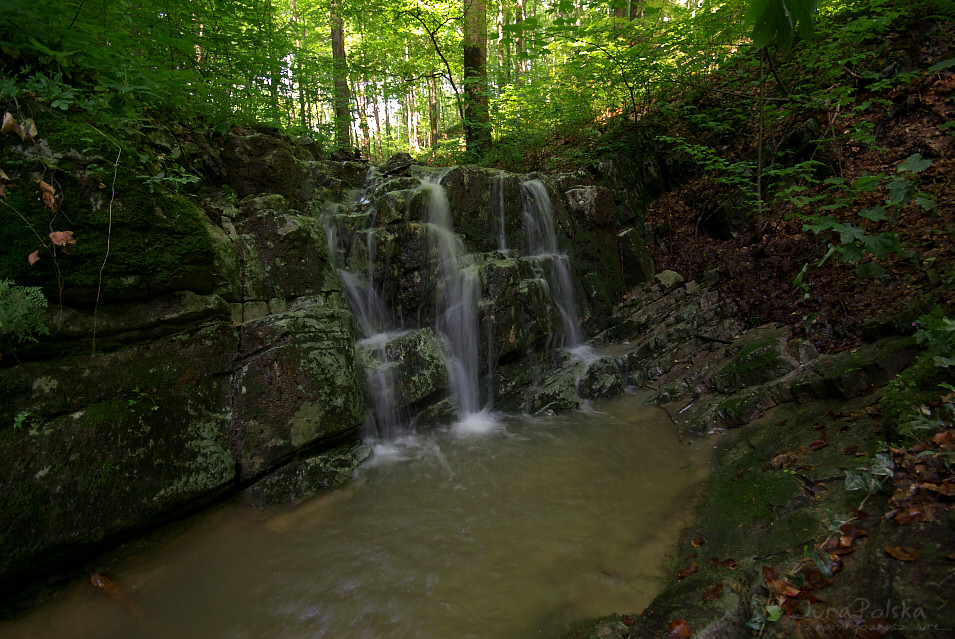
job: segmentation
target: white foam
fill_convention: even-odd
[[[500,430],[503,426],[501,422],[494,414],[487,410],[477,412],[466,415],[462,420],[453,424],[452,431],[456,434],[462,436],[480,436]]]

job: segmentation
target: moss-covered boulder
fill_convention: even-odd
[[[28,582],[50,570],[103,547],[107,543],[176,514],[194,508],[231,489],[235,478],[235,462],[228,446],[232,420],[230,408],[231,374],[239,336],[228,321],[228,312],[220,305],[219,319],[111,351],[79,354],[50,361],[36,361],[1,370],[0,452],[8,461],[0,472],[0,572],[6,585]]]
[[[230,440],[230,449],[237,462],[240,479],[252,478],[289,460],[300,451],[354,435],[365,416],[364,402],[353,350],[355,337],[350,313],[345,309],[303,304],[286,312],[273,314],[242,326],[242,340],[234,383],[233,414],[236,426]]]

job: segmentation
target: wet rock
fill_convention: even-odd
[[[389,158],[386,162],[382,163],[378,168],[381,173],[386,176],[390,176],[403,174],[407,174],[408,169],[414,165],[419,163],[407,153],[397,153]]]
[[[680,274],[670,270],[664,270],[654,276],[654,279],[662,286],[665,291],[667,291],[684,282],[684,278]]]
[[[396,378],[400,394],[412,409],[427,399],[439,395],[446,395],[449,387],[448,373],[444,362],[445,356],[439,340],[433,329],[426,328],[413,331],[398,337],[387,344],[386,349],[388,359],[396,368]]]
[[[259,509],[300,500],[315,494],[319,491],[339,487],[350,481],[355,471],[371,454],[371,448],[359,444],[349,443],[307,458],[296,460],[260,480],[244,491],[243,496],[245,502]]]
[[[243,325],[241,359],[234,383],[234,415],[236,427],[229,445],[242,479],[255,477],[291,458],[300,449],[354,434],[365,417],[364,401],[353,350],[355,338],[350,314],[346,309],[311,307],[272,315]]]

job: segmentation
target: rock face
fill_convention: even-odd
[[[199,199],[124,179],[117,182],[116,196],[108,202],[90,175],[94,159],[70,148],[76,139],[96,138],[84,123],[56,121],[44,143],[66,172],[60,178],[78,241],[77,252],[27,268],[13,254],[33,251],[35,238],[5,218],[0,221],[12,257],[3,256],[3,276],[47,289],[51,337],[0,359],[0,445],[7,462],[0,474],[0,595],[156,524],[243,489],[248,502],[262,506],[340,484],[368,454],[358,435],[377,394],[366,371],[386,371],[393,378],[402,418],[421,427],[455,418],[447,361],[453,346],[433,329],[437,297],[445,289],[422,177],[439,178],[447,196],[460,260],[483,292],[478,301],[481,400],[502,408],[546,413],[576,408],[582,401],[621,393],[631,373],[619,361],[552,352],[568,321],[596,328],[605,325],[616,297],[653,276],[652,262],[642,240],[636,199],[621,195],[591,174],[519,175],[464,165],[437,172],[402,154],[379,167],[323,160],[319,146],[306,137],[293,140],[266,128],[241,127],[200,146],[206,179]],[[356,346],[358,322],[349,306],[338,268],[347,268],[374,283],[400,331],[378,347]],[[557,242],[545,251],[529,232],[529,210],[546,191]],[[579,307],[569,319],[554,300],[567,294],[553,278],[562,266]],[[38,225],[46,214],[41,205],[11,189],[10,202]],[[120,212],[107,257],[106,215]]]
[[[365,400],[354,352],[355,328],[328,251],[325,233],[310,206],[315,196],[346,190],[356,175],[347,167],[321,173],[310,145],[261,131],[243,130],[227,135],[215,166],[228,189],[210,189],[200,209],[160,190],[151,196],[140,187],[118,192],[112,208],[119,211],[145,206],[138,245],[140,273],[122,233],[117,233],[97,306],[82,271],[102,262],[103,254],[63,256],[64,305],[50,308],[51,339],[0,361],[0,452],[9,461],[0,472],[0,573],[4,592],[100,549],[122,537],[199,507],[294,462],[299,470],[285,470],[285,479],[257,492],[256,504],[279,497],[275,484],[287,487],[283,500],[344,481],[366,453],[357,448],[357,432],[365,417]],[[78,204],[70,212],[82,245],[100,246],[94,227],[102,206],[82,178],[62,182]],[[75,160],[74,175],[84,175],[85,161]],[[167,250],[178,263],[163,266]],[[180,225],[166,223],[175,214]]]

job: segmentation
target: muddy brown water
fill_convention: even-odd
[[[476,433],[447,428],[400,440],[361,469],[351,485],[295,504],[262,512],[239,506],[218,509],[172,540],[107,570],[126,595],[125,602],[105,596],[84,579],[63,590],[45,605],[17,620],[0,623],[0,637],[13,639],[214,638],[489,638],[556,637],[583,619],[616,612],[629,613],[643,609],[662,585],[668,559],[681,529],[691,521],[692,499],[708,469],[713,442],[680,443],[666,414],[629,395],[575,413],[548,418],[498,417]]]

